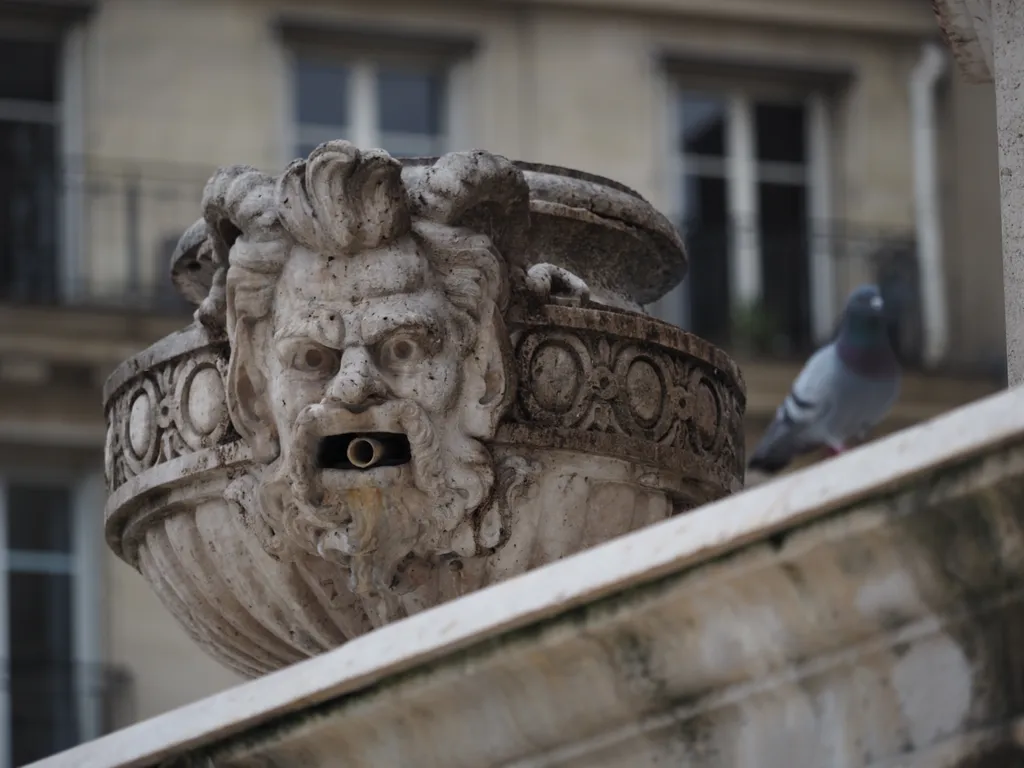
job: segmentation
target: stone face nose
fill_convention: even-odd
[[[338,373],[330,384],[326,395],[327,399],[351,410],[361,410],[384,401],[386,392],[378,373],[366,349],[362,347],[350,347],[344,351]]]

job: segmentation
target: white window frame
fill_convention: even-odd
[[[349,68],[351,74],[348,110],[352,124],[343,128],[348,132],[345,136],[336,135],[340,126],[327,125],[321,126],[303,125],[298,121],[296,113],[297,88],[295,80],[298,60],[307,53],[300,47],[286,46],[283,58],[286,70],[287,96],[286,104],[288,119],[285,128],[285,143],[288,160],[294,159],[299,144],[317,144],[332,139],[345,138],[361,148],[380,147],[384,135],[377,124],[378,112],[376,79],[379,69],[393,61],[414,70],[421,67],[441,74],[445,81],[441,120],[441,131],[435,138],[436,146],[424,155],[442,154],[463,143],[471,132],[467,123],[464,103],[458,94],[466,88],[469,76],[467,63],[456,59],[443,62],[436,57],[422,57],[415,54],[391,55],[385,52],[378,56],[336,54],[319,52],[320,56]],[[422,135],[416,134],[410,137],[419,140]]]
[[[84,277],[83,238],[84,182],[81,177],[84,168],[80,168],[84,153],[85,25],[80,23],[66,29],[57,43],[59,60],[56,70],[56,97],[53,103],[0,98],[0,118],[14,122],[42,123],[55,126],[58,136],[58,145],[55,149],[56,157],[58,197],[57,204],[57,278],[59,297],[62,301],[75,300]],[[16,30],[3,35],[4,39],[31,39],[38,36],[29,34],[19,35]],[[71,166],[77,167],[78,174],[67,173]]]
[[[703,171],[726,178],[730,226],[738,228],[729,245],[732,300],[734,308],[756,302],[761,298],[762,283],[756,195],[758,180],[792,181],[796,172],[806,184],[808,192],[809,272],[812,335],[817,344],[827,340],[834,327],[836,307],[833,234],[831,116],[827,100],[823,93],[815,91],[799,96],[696,82],[692,84],[667,74],[664,89],[667,131],[667,153],[671,167],[665,192],[677,221],[683,221],[687,208],[681,180],[698,163]],[[808,148],[804,170],[797,171],[791,164],[757,162],[753,103],[757,100],[777,98],[781,102],[802,102],[806,109]],[[679,146],[679,99],[684,91],[709,93],[724,99],[729,107],[724,161],[686,157]],[[690,326],[688,285],[679,285],[651,307],[652,314],[683,327]]]
[[[42,470],[18,468],[0,470],[0,659],[4,659],[0,672],[6,681],[9,677],[9,642],[7,577],[13,555],[21,560],[21,570],[34,570],[38,572],[71,572],[73,579],[72,592],[73,659],[81,742],[102,736],[102,697],[92,694],[104,684],[102,642],[102,531],[104,484],[101,472],[80,475]],[[8,516],[8,485],[19,482],[35,482],[68,487],[71,491],[72,552],[69,556],[52,553],[11,553],[7,540]],[[8,682],[0,692],[0,768],[10,768],[11,732],[10,686]]]
[[[80,299],[79,292],[85,288],[85,281],[90,277],[84,249],[85,245],[85,133],[84,129],[86,60],[85,25],[80,23],[67,29],[62,37],[58,89],[58,106],[60,110],[60,165],[58,183],[62,185],[59,240],[62,296],[66,302]]]

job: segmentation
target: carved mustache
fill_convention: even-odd
[[[357,414],[340,407],[320,402],[303,408],[296,419],[289,454],[289,468],[299,491],[313,504],[321,504],[324,492],[318,459],[322,446],[332,438],[340,438],[337,447],[350,453],[354,445],[358,448],[373,447],[355,443],[357,439],[386,437],[390,444],[379,446],[388,462],[378,460],[366,468],[388,464],[397,465],[411,462],[414,482],[421,491],[432,495],[442,490],[440,446],[429,416],[423,407],[411,400],[396,400],[380,404]],[[357,477],[352,476],[353,486],[362,485]],[[365,464],[365,457],[355,456]]]

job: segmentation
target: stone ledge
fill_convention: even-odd
[[[41,762],[47,768],[182,765],[634,766],[683,763],[698,756],[704,765],[829,765],[835,753],[854,757],[853,765],[934,765],[933,754],[951,755],[949,765],[999,742],[987,729],[1019,719],[1024,707],[1018,670],[1010,655],[1024,636],[1024,390],[1011,390],[842,456],[373,632],[336,650]]]
[[[487,0],[493,6],[512,6],[563,11],[579,10],[647,14],[669,14],[675,17],[688,16],[695,19],[724,20],[742,19],[744,23],[769,23],[854,33],[883,34],[912,37],[934,35],[934,21],[928,13],[927,6],[913,0],[863,0],[857,3],[831,2],[806,3],[786,2],[767,3],[755,0]]]

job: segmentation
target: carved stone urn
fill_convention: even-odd
[[[517,163],[479,150],[405,162],[337,140],[324,144],[274,177],[245,166],[220,169],[205,187],[201,219],[184,234],[171,262],[172,279],[184,297],[199,305],[195,322],[119,366],[105,386],[108,544],[139,571],[194,639],[223,663],[250,677],[328,650],[379,626],[728,495],[742,486],[744,387],[737,367],[722,351],[671,325],[650,318],[640,309],[683,279],[687,261],[674,227],[636,193],[611,181],[565,169]]]

